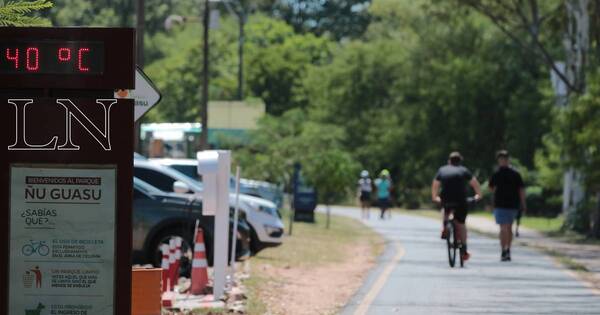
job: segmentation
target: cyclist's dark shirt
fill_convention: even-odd
[[[520,189],[524,187],[524,184],[521,176],[518,171],[511,167],[500,167],[492,176],[489,182],[490,188],[495,188],[494,197],[494,206],[500,208],[519,209],[520,201],[520,197],[519,193]]]
[[[467,184],[473,177],[471,173],[467,168],[463,166],[446,165],[439,168],[437,173],[435,179],[441,182],[441,187],[442,189],[440,197],[444,203],[451,203],[462,204],[466,202],[467,196]]]

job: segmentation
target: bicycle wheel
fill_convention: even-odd
[[[41,245],[38,249],[37,251],[39,255],[43,256],[47,256],[49,253],[49,247],[46,245]]]
[[[33,246],[29,244],[27,244],[22,247],[22,251],[23,255],[27,256],[31,256],[33,254],[34,250]]]
[[[455,266],[456,256],[456,250],[455,241],[456,243],[454,226],[452,222],[448,222],[446,226],[447,232],[447,239],[446,237],[448,254],[449,263],[450,267],[454,267]]]

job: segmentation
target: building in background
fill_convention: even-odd
[[[226,143],[246,143],[249,138],[249,131],[257,128],[257,121],[265,115],[265,104],[260,100],[251,100],[249,101],[213,101],[209,103],[208,140],[211,148],[220,148]],[[141,125],[141,139],[144,144],[142,154],[151,157],[194,158],[200,142],[200,135],[203,129],[201,124],[196,122],[171,122],[167,123],[149,123]]]

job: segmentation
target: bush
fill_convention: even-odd
[[[568,213],[565,222],[565,227],[570,230],[584,234],[588,234],[591,229],[591,220],[592,210],[593,204],[589,202],[582,202],[578,208]]]

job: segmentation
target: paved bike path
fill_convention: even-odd
[[[444,242],[439,239],[439,223],[432,219],[394,213],[391,220],[382,221],[373,216],[366,223],[386,238],[388,245],[378,264],[370,274],[362,287],[340,313],[345,314],[562,314],[600,314],[600,296],[570,275],[550,258],[535,250],[518,246],[512,249],[513,262],[507,263],[500,262],[497,240],[471,233],[469,237],[469,247],[472,257],[465,268],[449,268]],[[359,218],[360,212],[354,208],[335,207],[332,211],[336,214]]]

